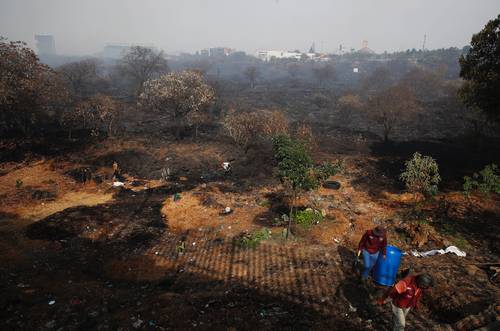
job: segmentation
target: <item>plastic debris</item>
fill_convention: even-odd
[[[113,187],[124,187],[125,184],[122,182],[117,181],[113,182]]]
[[[219,214],[224,215],[228,215],[232,213],[234,211],[229,207],[225,207],[223,211]]]
[[[54,300],[52,300],[47,303],[50,305],[54,305],[56,301]]]
[[[173,193],[173,201],[179,201],[181,199],[181,195],[179,193],[175,193],[174,195]]]
[[[140,328],[143,324],[144,323],[143,320],[139,319],[133,323],[133,327],[136,329]]]
[[[443,254],[452,253],[456,255],[461,257],[465,257],[467,253],[454,246],[450,246],[445,249],[433,250],[423,252],[419,252],[415,250],[411,250],[411,254],[416,257],[425,257],[432,256],[438,254]]]

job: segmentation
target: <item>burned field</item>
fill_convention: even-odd
[[[500,330],[500,125],[498,93],[500,15],[472,37],[471,46],[427,50],[425,34],[422,49],[375,53],[364,39],[360,50],[340,45],[337,53],[317,52],[314,41],[308,52],[261,50],[254,56],[229,47],[216,47],[189,53],[168,54],[151,44],[106,45],[103,52],[81,57],[56,54],[53,35],[36,35],[38,54],[26,42],[0,39],[0,330],[392,330]],[[153,30],[161,30],[163,40],[189,41],[161,25],[175,23],[189,11],[187,30],[209,39],[209,29],[220,21],[232,27],[230,10],[216,10],[200,34],[194,27],[203,20],[192,19],[187,2],[182,2],[182,10],[154,10],[158,14],[173,13],[175,19],[160,19]],[[328,12],[312,14],[321,5],[309,5],[286,20],[306,31]],[[443,20],[454,11],[470,15],[453,29],[473,27],[471,11],[454,2],[433,22],[425,21],[427,26],[450,27]],[[141,26],[155,19],[149,13],[133,24],[134,34],[120,32],[120,36],[135,36]],[[285,28],[271,14],[272,26],[259,40]],[[311,15],[314,24],[304,24],[301,15]],[[403,36],[411,36],[403,28],[390,26]],[[112,11],[140,6],[118,4]],[[383,32],[385,39],[397,43],[394,35]],[[37,12],[35,22],[51,17]],[[105,29],[118,27],[106,18]],[[381,24],[370,24],[366,31],[377,30]],[[59,3],[36,7],[40,12]],[[276,1],[265,8],[285,6]]]
[[[84,159],[77,154],[60,155],[56,162],[50,158],[28,161],[21,166],[4,162],[0,182],[3,191],[0,229],[1,243],[2,322],[9,329],[99,329],[236,329],[305,329],[378,330],[392,328],[389,308],[374,303],[384,287],[359,282],[359,271],[354,264],[357,242],[365,230],[382,223],[388,228],[389,243],[409,252],[413,249],[421,251],[455,245],[467,252],[466,258],[450,254],[419,258],[408,255],[403,258],[401,270],[411,267],[414,272],[432,272],[437,286],[426,296],[420,310],[411,314],[408,323],[414,330],[458,328],[474,315],[485,325],[493,321],[500,296],[498,270],[499,201],[496,195],[467,197],[451,188],[424,202],[416,210],[411,195],[404,193],[386,164],[401,162],[392,156],[332,154],[318,150],[316,156],[324,160],[344,159],[344,170],[332,178],[341,185],[305,194],[298,203],[322,210],[325,216],[319,223],[306,228],[294,223],[291,238],[285,241],[283,235],[286,225],[280,221],[289,204],[272,172],[251,161],[235,162],[232,173],[226,174],[219,164],[227,158],[238,158],[240,152],[218,143],[171,142],[165,146],[121,141],[88,147]],[[124,187],[112,188],[112,161],[120,163],[126,183]],[[242,238],[251,238],[264,229],[269,233],[253,247],[246,245]],[[81,182],[81,168],[92,171],[91,181]],[[166,180],[161,178],[161,170],[167,163],[173,174]]]

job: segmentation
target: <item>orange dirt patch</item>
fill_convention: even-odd
[[[96,187],[93,183],[84,185],[76,183],[73,179],[63,174],[64,171],[69,165],[62,163],[56,165],[51,161],[43,160],[12,171],[0,177],[0,194],[2,198],[2,205],[0,208],[0,212],[12,214],[22,219],[33,221],[46,217],[52,214],[74,206],[85,205],[92,206],[110,201],[113,197],[113,193],[106,193]],[[33,198],[32,191],[47,191],[54,195],[51,199],[44,199],[38,200]]]
[[[207,190],[195,190],[182,193],[180,200],[176,201],[171,197],[165,200],[161,212],[165,217],[169,227],[174,233],[182,233],[190,230],[202,228],[213,228],[218,230],[222,235],[233,236],[260,227],[256,222],[256,215],[266,212],[268,208],[257,205],[251,195],[231,193],[223,193],[216,187],[211,187]],[[228,215],[220,215],[226,206],[230,207],[234,211]]]
[[[336,211],[329,213],[335,218],[332,220],[328,219],[324,221],[319,224],[312,227],[310,231],[310,234],[314,241],[321,244],[329,245],[333,243],[339,244],[348,233],[350,227],[350,223],[347,217],[340,212]]]

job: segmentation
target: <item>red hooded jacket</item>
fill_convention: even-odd
[[[389,295],[392,299],[392,303],[396,306],[400,308],[417,308],[419,301],[422,297],[423,289],[419,288],[416,283],[416,276],[409,276],[398,282],[390,291]]]

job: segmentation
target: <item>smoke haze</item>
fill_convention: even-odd
[[[424,34],[428,35],[426,48],[461,47],[469,43],[472,34],[480,30],[486,22],[500,13],[500,0],[471,1],[467,0],[391,0],[373,1],[351,0],[171,0],[56,0],[46,1],[24,0],[0,0],[0,34],[12,40],[22,40],[34,47],[34,34],[51,34],[55,36],[57,51],[61,54],[91,54],[101,51],[104,45],[111,42],[152,44],[170,53],[183,51],[192,52],[203,48],[219,46],[231,47],[254,54],[257,49],[293,49],[307,50],[314,41],[319,52],[335,52],[341,43],[345,49],[360,48],[362,40],[368,40],[370,48],[378,52],[421,48]]]

